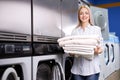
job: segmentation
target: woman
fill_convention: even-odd
[[[94,59],[92,60],[87,60],[86,58],[82,57],[78,57],[76,58],[75,56],[73,64],[71,71],[73,75],[74,80],[98,80],[100,71],[99,60],[99,54],[102,53],[103,50],[102,45],[102,40],[100,43],[101,45],[97,46],[94,50]],[[100,27],[96,26],[93,25],[91,16],[91,12],[88,6],[84,5],[83,5],[79,8],[78,13],[78,19],[79,23],[77,27],[73,30],[72,35],[93,35],[95,34],[102,38],[101,31]]]

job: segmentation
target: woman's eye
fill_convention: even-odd
[[[85,12],[85,14],[90,14],[87,12]]]
[[[83,15],[82,11],[80,14],[81,15]]]
[[[86,14],[87,15],[90,13],[86,12],[81,12],[80,15]]]

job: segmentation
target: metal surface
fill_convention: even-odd
[[[108,40],[109,38],[109,27],[108,14],[108,10],[104,8],[94,7],[95,6],[90,6],[92,13],[93,18],[95,25],[101,27],[102,35],[104,39],[104,40]]]
[[[34,26],[33,31],[34,35],[41,35],[48,36],[61,37],[61,29],[60,31],[61,27],[61,11],[60,0],[33,0],[33,25],[34,23],[33,28]]]
[[[31,0],[0,0],[0,31],[11,32],[18,33],[31,34],[31,6],[30,4]]]
[[[30,42],[31,40],[31,35],[25,34],[12,33],[8,32],[0,32],[0,42],[3,41],[12,41],[25,42]]]
[[[76,27],[78,23],[77,22],[77,18],[78,20],[77,16],[78,4],[78,0],[63,0],[62,3],[62,36],[65,36],[70,35],[74,27],[75,28]]]

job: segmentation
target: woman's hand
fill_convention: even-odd
[[[97,46],[94,50],[94,54],[101,54],[103,51],[101,47]]]

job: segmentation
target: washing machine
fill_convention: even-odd
[[[100,80],[104,79],[103,80],[109,75],[110,75],[110,71],[111,73],[110,68],[111,64],[110,63],[110,51],[109,50],[111,49],[109,43],[109,27],[108,14],[108,10],[104,8],[97,7],[93,6],[90,6],[90,7],[92,14],[93,20],[95,25],[100,27],[102,32],[102,34],[104,41],[104,51],[102,55],[101,53],[100,59],[101,57],[100,61],[102,62],[101,65],[101,71],[102,71],[100,75]]]
[[[78,22],[78,18],[77,13],[79,6],[79,0],[63,0],[62,3],[62,8],[61,6],[62,10],[62,21],[61,19],[62,23],[62,29],[61,27],[62,33],[62,37],[69,36],[70,36],[72,31],[76,26]],[[66,54],[63,54],[63,64],[62,65],[64,70],[65,76],[65,80],[73,80],[72,73],[71,75],[71,70],[73,63],[74,57],[72,57],[68,54],[64,53]]]
[[[108,9],[98,7],[90,6],[90,8],[92,12],[93,20],[95,25],[101,27],[102,35],[104,39],[104,40],[108,40],[109,38],[109,27],[108,14]]]
[[[32,64],[33,70],[32,68],[32,73],[33,77],[32,80],[65,80],[64,78],[64,74],[62,66],[62,57],[63,53],[64,53],[62,49],[58,44],[57,42],[58,38],[60,38],[62,33],[61,28],[61,5],[62,1],[60,0],[33,0],[33,33],[33,49]]]
[[[43,41],[41,36],[41,40],[38,41],[34,41],[33,46],[34,47],[34,52],[33,52],[32,60],[33,62],[32,62],[33,63],[32,66],[33,66],[33,69],[32,69],[33,70],[32,72],[34,73],[32,75],[33,75],[33,79],[32,80],[65,80],[65,78],[64,78],[64,71],[63,72],[62,61],[63,61],[63,59],[62,56],[64,52],[63,51],[61,47],[59,47],[59,45],[57,44],[58,43],[49,39],[50,37],[49,38],[48,37],[46,37],[47,40],[49,39],[50,41],[47,42],[47,41],[45,41],[45,38],[43,38]],[[51,43],[50,41],[52,41]],[[52,36],[51,39],[52,39]],[[45,36],[44,36],[45,37]],[[35,38],[34,38],[35,39]],[[48,38],[48,39],[47,38]],[[40,41],[40,42],[39,41]]]
[[[118,35],[117,37],[114,33],[114,40],[115,46],[114,44],[115,48],[114,52],[115,54],[115,69],[116,71],[120,69],[120,61],[119,63],[120,59],[119,56],[120,58],[120,51],[119,40]]]
[[[115,72],[115,66],[117,58],[116,60],[115,58],[116,54],[115,53],[115,46],[114,35],[115,37],[114,33],[110,32],[112,33],[109,33],[109,39],[110,45],[109,43],[110,49],[110,56],[111,68],[110,73],[113,74],[111,73]]]
[[[31,80],[31,0],[0,0],[0,26],[1,24],[0,29],[0,80]]]
[[[31,55],[30,57],[31,53],[31,45],[28,39],[26,38],[31,36],[26,35],[26,36],[24,35],[12,33],[0,32],[0,38],[1,36],[0,41],[0,80],[31,80],[31,77],[28,76],[31,76]],[[21,40],[22,39],[24,40]]]
[[[0,72],[1,70],[0,75],[0,79],[3,80],[31,80],[31,57],[23,57],[25,58],[22,57],[20,58],[16,58],[4,59],[0,59]]]
[[[116,58],[115,49],[114,36],[110,34],[109,35],[109,40],[105,40],[104,43],[104,51],[101,55],[100,59],[101,63],[100,67],[101,65],[101,69],[100,78],[99,80],[101,80],[102,76],[103,78],[103,80],[105,80],[114,72],[115,72],[116,67],[115,69],[116,64],[115,66],[117,60],[116,60],[115,56]]]
[[[101,72],[100,73],[99,80],[104,80],[105,78],[105,73],[106,65],[110,64],[109,63],[109,46],[107,41],[104,41],[103,45],[104,49],[104,50],[100,55],[99,53],[100,59],[100,68]]]
[[[103,56],[103,61],[101,57],[100,61],[101,59],[102,61],[101,65],[100,63],[101,68],[101,72],[100,77],[103,77],[103,79],[107,78],[111,73],[110,74],[111,70],[110,72],[111,68],[111,64],[110,57],[110,50],[109,41],[104,41],[104,50],[102,54],[100,55]]]

